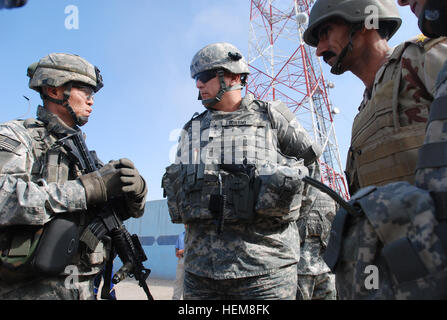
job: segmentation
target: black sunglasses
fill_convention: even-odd
[[[212,79],[212,78],[216,77],[217,71],[218,70],[209,70],[201,72],[197,74],[196,74],[194,78],[196,82],[199,80],[203,83],[205,83]]]

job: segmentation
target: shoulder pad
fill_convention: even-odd
[[[290,122],[291,121],[295,119],[295,116],[285,104],[278,100],[274,101],[271,101],[267,102],[267,108],[269,109],[269,113],[270,113],[270,109],[274,109]]]
[[[357,192],[351,197],[351,201],[356,200],[357,200],[366,196],[377,189],[377,187],[375,186],[369,186],[361,189]]]
[[[261,100],[257,99],[253,99],[253,103],[255,103],[260,109],[267,110],[268,106],[266,101]]]

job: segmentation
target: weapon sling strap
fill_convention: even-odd
[[[112,298],[110,294],[111,290],[111,282],[113,266],[113,262],[115,255],[113,251],[112,250],[110,258],[106,261],[106,263],[104,271],[104,277],[103,275],[104,281],[103,286],[101,292],[101,298],[104,299],[111,300]]]

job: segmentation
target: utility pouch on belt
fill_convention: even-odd
[[[34,256],[34,253],[44,228],[40,226],[13,226],[0,230],[0,279],[6,282],[14,282],[26,279],[32,276],[30,272],[30,262]]]
[[[53,275],[56,275],[64,271],[65,267],[70,264],[74,256],[77,252],[79,243],[79,233],[78,228],[79,224],[71,213],[66,213],[62,214],[58,214],[58,218],[51,221],[45,224],[43,234],[39,243],[36,249],[35,256],[31,263],[37,272]]]

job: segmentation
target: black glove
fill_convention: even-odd
[[[118,161],[111,161],[97,171],[83,175],[79,178],[85,188],[87,204],[92,205],[104,203],[112,198],[120,195],[123,187],[123,183],[120,178],[122,173],[117,169]]]

